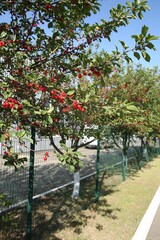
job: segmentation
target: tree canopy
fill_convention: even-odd
[[[105,90],[110,86],[104,79],[111,76],[119,65],[121,58],[130,63],[131,57],[127,54],[131,51],[138,60],[141,56],[147,61],[151,60],[146,49],[155,49],[152,41],[158,38],[150,34],[147,26],[143,26],[140,34],[131,36],[135,41],[135,45],[130,49],[125,43],[121,41],[123,52],[120,52],[117,47],[111,54],[104,52],[93,54],[91,48],[104,37],[111,42],[111,32],[116,32],[119,27],[128,25],[130,20],[138,18],[142,19],[145,12],[149,10],[146,0],[127,2],[124,6],[120,4],[110,10],[110,17],[102,20],[93,24],[89,24],[85,22],[85,18],[99,11],[100,1],[92,0],[80,1],[76,0],[42,1],[39,0],[21,1],[10,0],[0,4],[0,16],[6,17],[6,22],[1,22],[0,35],[0,102],[1,100],[0,109],[1,114],[0,125],[0,132],[1,140],[6,146],[12,137],[17,137],[21,143],[29,136],[31,126],[35,126],[37,133],[41,136],[49,136],[52,143],[52,134],[61,134],[62,142],[71,137],[75,139],[73,144],[76,150],[78,144],[78,140],[84,135],[85,124],[101,124],[108,120],[108,117],[118,115],[125,107],[133,99],[121,99],[122,103],[120,105],[116,98],[109,101]]]

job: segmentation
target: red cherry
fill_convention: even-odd
[[[82,78],[83,76],[80,72],[77,76],[78,78]]]
[[[47,157],[45,155],[43,159],[45,162],[47,159]]]
[[[49,157],[49,152],[45,152],[45,156],[48,157]]]
[[[0,47],[4,47],[5,46],[5,42],[4,41],[0,41]]]

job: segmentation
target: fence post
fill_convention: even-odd
[[[124,151],[123,156],[123,161],[122,172],[122,176],[124,182],[126,179],[126,175],[127,161],[127,155],[126,151]]]
[[[149,162],[149,155],[147,145],[145,143],[144,154],[144,155],[146,162]]]
[[[122,178],[124,182],[126,179],[127,162],[128,160],[127,153],[127,134],[125,133],[123,137],[123,151],[122,149],[123,153],[123,157],[122,172]]]
[[[100,196],[99,189],[99,169],[100,155],[100,126],[98,126],[98,137],[97,142],[98,140],[97,145],[97,151],[96,166],[96,182],[95,197],[95,201],[99,201],[98,200]]]
[[[32,208],[33,192],[33,188],[34,172],[34,166],[35,150],[35,129],[32,125],[31,130],[31,137],[33,142],[31,143],[30,148],[30,158],[29,175],[28,191],[28,195],[27,212],[27,226],[26,235],[26,239],[29,240],[31,239],[31,235],[32,221]]]

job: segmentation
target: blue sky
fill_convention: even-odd
[[[144,18],[141,20],[137,19],[135,20],[131,20],[129,25],[127,27],[123,27],[119,28],[118,33],[113,33],[111,36],[111,43],[106,40],[101,42],[101,47],[110,53],[112,49],[113,50],[115,45],[120,46],[121,46],[118,42],[118,40],[121,40],[125,42],[128,46],[133,47],[134,45],[134,41],[131,37],[131,35],[135,34],[139,34],[141,31],[142,26],[147,25],[149,28],[149,33],[152,35],[160,36],[160,0],[148,0],[148,4],[150,7],[150,11],[145,12],[144,14]],[[108,19],[109,15],[109,10],[113,7],[117,6],[118,3],[123,4],[125,4],[126,0],[104,0],[100,1],[102,5],[100,12],[95,15],[91,16],[87,21],[91,23],[107,17]],[[141,57],[140,61],[133,57],[134,62],[138,64],[139,63],[146,67],[150,67],[157,66],[160,68],[160,40],[153,41],[153,42],[157,50],[156,51],[152,50],[147,51],[151,57],[151,61],[148,63],[144,60]],[[132,2],[131,0],[129,1]]]

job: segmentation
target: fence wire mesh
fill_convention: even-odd
[[[49,232],[53,232],[54,228],[67,226],[67,224],[74,224],[74,214],[71,209],[74,204],[77,208],[82,209],[87,207],[95,201],[95,174],[96,149],[90,149],[84,148],[80,150],[86,157],[83,157],[84,163],[84,167],[81,171],[81,185],[80,198],[76,203],[71,200],[71,195],[73,184],[73,174],[69,173],[65,167],[58,162],[57,158],[46,139],[44,139],[36,146],[35,157],[34,195],[33,207],[32,232],[32,239],[36,240],[47,239],[45,234]],[[26,206],[28,190],[29,162],[25,163],[24,167],[15,172],[14,168],[4,166],[3,158],[1,159],[0,172],[0,208],[1,212],[0,217],[0,239],[5,240],[12,240],[14,239],[21,240],[25,239],[26,233],[26,221],[27,215],[26,210]],[[116,149],[108,151],[103,148],[100,152],[100,165],[99,188],[101,194],[107,194],[116,185],[122,181],[122,165],[123,158],[121,150]],[[128,152],[127,171],[127,177],[133,176],[135,172],[147,163],[144,153],[142,153],[140,146],[130,147]],[[149,156],[149,160],[151,160],[160,153],[158,148],[153,148],[148,149]],[[26,147],[21,154],[15,142],[15,147],[20,154],[25,155],[29,160],[29,151]],[[48,151],[50,156],[47,161],[43,161],[44,151]],[[54,233],[51,233],[51,239],[54,239]],[[70,219],[68,223],[66,219]],[[9,208],[13,208],[10,211]]]

